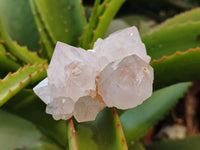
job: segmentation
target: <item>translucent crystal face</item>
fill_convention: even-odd
[[[136,55],[132,55],[124,58],[124,59],[113,62],[106,66],[106,68],[101,72],[100,76],[100,80],[98,85],[99,91],[98,91],[105,103],[108,107],[116,107],[120,109],[126,109],[135,107],[140,104],[146,99],[151,96],[152,92],[153,75],[153,71],[152,67]]]
[[[107,58],[107,61],[104,61],[104,67],[109,64],[109,63],[125,57],[131,55],[135,54],[136,55],[145,61],[147,61],[147,57],[145,45],[142,42],[138,31],[136,27],[130,27],[116,32],[110,35],[110,36],[103,40],[102,39],[98,39],[94,45],[94,49],[96,52],[98,57],[103,58],[106,60]]]
[[[102,110],[105,106],[106,105],[102,102],[98,100],[96,100],[91,97],[90,97],[84,96],[86,97],[81,97],[77,102],[75,105],[74,112],[74,117],[80,122],[88,121],[91,120],[95,120],[96,116],[100,110]]]
[[[97,74],[96,72],[95,74],[96,70],[88,65],[82,64],[84,63],[73,61],[75,62],[70,63],[69,65],[65,66],[65,76],[66,94],[67,92],[69,96],[76,101],[77,100],[81,97],[87,95],[85,94],[90,92],[88,91],[95,91],[95,79]]]
[[[75,104],[73,100],[71,98],[65,97],[57,97],[59,98],[55,98],[47,105],[46,112],[49,114],[53,114],[53,116],[55,120],[60,119],[60,116],[62,120],[63,119],[67,118],[67,119],[72,116],[72,113],[74,108],[74,104]]]
[[[48,77],[42,81],[34,88],[34,92],[47,104],[46,112],[53,115],[53,118],[57,120],[62,119],[66,120],[74,115],[78,122],[89,121],[94,120],[99,111],[106,107],[116,107],[120,109],[125,109],[134,107],[140,104],[151,95],[152,91],[153,75],[153,69],[149,64],[150,58],[146,53],[145,47],[140,38],[138,31],[136,27],[131,27],[112,34],[104,40],[98,39],[94,46],[93,50],[86,51],[80,48],[76,48],[66,44],[58,42],[54,51],[49,67],[47,71]]]

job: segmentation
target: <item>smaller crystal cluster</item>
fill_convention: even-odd
[[[57,44],[47,72],[48,76],[36,86],[33,90],[47,105],[46,111],[48,114],[52,114],[55,120],[62,119],[66,120],[73,116],[77,119],[78,122],[90,121],[95,120],[96,116],[100,110],[107,106],[110,107],[116,107],[120,109],[126,109],[135,107],[140,104],[152,94],[153,74],[153,68],[149,65],[150,57],[147,55],[145,46],[141,41],[140,36],[136,27],[131,27],[119,31],[112,34],[104,40],[98,39],[94,45],[93,50],[86,50],[70,46],[61,42],[57,42]]]

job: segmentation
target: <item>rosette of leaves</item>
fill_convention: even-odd
[[[18,3],[13,0],[1,0],[0,3],[0,13],[1,18],[0,25],[0,78],[0,104],[1,108],[0,113],[0,149],[9,150],[15,149],[22,150],[64,150],[68,149],[73,150],[121,149],[145,149],[139,141],[143,134],[161,119],[176,103],[190,85],[190,81],[199,80],[200,50],[200,41],[199,37],[200,33],[200,9],[198,8],[189,11],[176,16],[162,23],[156,27],[149,33],[143,35],[142,39],[146,46],[148,54],[152,59],[151,64],[155,72],[154,92],[152,96],[142,104],[135,108],[122,111],[123,110],[110,109],[106,108],[99,113],[95,121],[91,122],[79,123],[72,119],[68,122],[62,121],[55,121],[49,115],[45,114],[45,105],[37,97],[31,89],[40,81],[46,77],[46,69],[53,52],[56,41],[61,41],[78,47],[79,46],[85,49],[92,47],[97,38],[103,37],[110,23],[125,0],[95,0],[89,20],[85,16],[84,6],[80,0],[52,0],[50,4],[48,0],[22,0]],[[177,146],[176,141],[171,143]],[[194,140],[188,140],[192,143]]]

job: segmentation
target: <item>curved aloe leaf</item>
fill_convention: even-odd
[[[200,33],[200,32],[197,31],[200,31],[200,22],[196,22],[192,23],[189,23],[185,24],[175,25],[171,27],[168,27],[157,30],[150,34],[143,36],[142,39],[145,44],[147,51],[147,52],[152,58],[153,59],[160,59],[163,55],[168,56],[173,54],[177,51],[185,51],[189,49],[190,48],[195,48],[198,46],[200,46],[200,42],[198,38]]]
[[[38,40],[39,42],[39,37],[36,26],[33,16],[31,12],[30,3],[29,5],[29,0],[22,0],[18,1],[14,0],[0,0],[0,17],[2,20],[3,24],[8,32],[12,39],[16,41],[21,45],[27,45],[30,50],[37,50],[39,49]]]
[[[103,37],[111,21],[117,12],[125,1],[126,0],[112,0],[105,5],[105,10],[103,14],[99,17],[99,22],[95,30],[94,31],[94,35],[92,39],[91,44],[90,43],[91,47],[92,47],[94,43],[99,37]]]
[[[161,59],[152,61],[151,64],[154,69],[154,78],[155,76],[154,83],[154,88],[156,89],[172,84],[176,83],[181,82],[189,81],[200,80],[200,75],[199,77],[200,71],[199,69],[198,69],[200,65],[200,49],[199,47],[194,49],[189,49],[188,51],[182,52],[178,51],[174,54],[170,56],[163,56]]]
[[[188,150],[190,149],[195,150],[199,150],[200,144],[200,136],[198,135],[199,136],[195,136],[187,137],[183,139],[176,139],[166,140],[161,142],[157,142],[150,145],[145,148],[148,150]]]
[[[127,149],[126,141],[123,134],[119,120],[115,111],[115,109],[110,109],[106,108],[100,112],[97,116],[96,120],[91,122],[79,123],[81,124],[70,122],[68,125],[69,142],[70,148],[72,150],[97,150],[102,149],[111,150],[115,149],[116,150],[127,150],[128,148]]]
[[[19,148],[22,148],[30,144],[36,140],[40,139],[42,136],[38,130],[36,129],[34,125],[27,121],[18,117],[8,113],[1,110],[0,111],[0,123],[1,121],[0,128],[0,141],[1,149],[7,150]]]
[[[0,64],[1,72],[3,72],[16,71],[20,66],[17,62],[9,58],[9,53],[1,52],[0,50]]]
[[[36,52],[32,52],[28,51],[27,47],[22,47],[17,44],[17,42],[13,42],[9,36],[4,29],[3,25],[2,24],[0,20],[0,39],[7,50],[23,62],[28,63],[35,64],[33,63],[40,62],[44,62],[46,61],[37,56]]]
[[[52,116],[45,113],[46,104],[45,104],[34,94],[32,90],[22,90],[7,102],[2,108],[10,112],[20,116],[34,123],[37,128],[45,135],[51,139],[52,139],[62,147],[66,147],[68,143],[67,140],[67,133],[66,122],[61,120],[59,121],[55,121],[52,117]]]
[[[29,84],[32,83],[39,81],[45,77],[46,75],[46,70],[47,66],[41,64],[37,64],[32,66],[28,65],[23,68],[23,69],[21,68],[16,72],[13,74],[9,73],[3,80],[0,80],[0,106],[2,106],[8,99],[12,97],[21,90]]]
[[[92,13],[89,19],[89,23],[84,27],[84,30],[82,35],[79,39],[79,43],[80,47],[85,48],[83,49],[88,49],[90,47],[89,43],[91,42],[93,35],[93,31],[96,27],[99,20],[99,15],[102,15],[98,13],[98,8],[101,0],[95,0],[94,5],[92,9]]]
[[[93,11],[89,20],[89,22],[87,26],[85,28],[83,34],[80,38],[80,46],[86,49],[91,48],[96,40],[100,37],[103,37],[111,21],[119,9],[125,1],[126,0],[104,0],[102,4],[100,6],[100,0],[96,0],[93,9]]]
[[[52,0],[50,3],[49,0],[35,0],[36,5],[38,9],[42,20],[48,33],[52,40],[55,45],[57,41],[63,41],[61,42],[67,43],[71,45],[76,45],[78,41],[78,37],[82,34],[83,28],[86,23],[86,21],[85,17],[83,13],[83,9],[80,0]]]
[[[179,14],[176,16],[167,20],[158,26],[156,27],[159,28],[160,28],[173,25],[178,24],[190,22],[192,21],[193,22],[200,21],[200,8],[196,8],[191,10],[190,10],[183,13]]]
[[[55,145],[55,144],[51,142],[44,136],[40,133],[32,123],[28,122],[28,121],[16,116],[4,111],[0,110],[0,123],[1,121],[0,128],[0,141],[1,149],[6,150],[16,149],[23,150],[49,150],[60,150],[60,148]]]
[[[52,57],[54,46],[53,42],[50,37],[47,30],[46,30],[41,18],[39,11],[35,3],[35,0],[30,0],[30,2],[32,10],[34,17],[35,20],[38,27],[38,31],[40,35],[41,41],[40,40],[41,44],[40,42],[41,48],[41,55],[46,58],[50,58],[49,59]]]
[[[125,111],[120,115],[120,119],[128,145],[131,145],[131,141],[135,140],[141,136],[152,126],[168,112],[171,108],[178,100],[184,93],[190,85],[190,83],[180,83],[175,85],[164,88],[153,93],[153,94],[150,98],[145,101],[140,105],[132,109],[129,109]]]

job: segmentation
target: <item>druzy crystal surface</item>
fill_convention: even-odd
[[[78,122],[89,121],[95,120],[95,118],[99,111],[106,107],[116,107],[120,109],[125,109],[132,108],[140,104],[152,94],[153,70],[149,64],[150,58],[146,52],[145,46],[141,41],[140,36],[136,27],[131,27],[119,31],[112,34],[108,37],[104,39],[98,39],[94,45],[92,50],[86,50],[68,45],[61,42],[57,42],[49,67],[47,71],[48,77],[43,80],[34,88],[34,92],[47,104],[46,112],[52,115],[55,120],[62,119],[66,120],[73,116],[77,119]]]

